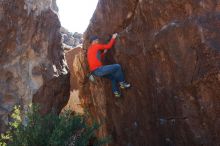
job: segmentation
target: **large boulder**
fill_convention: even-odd
[[[59,113],[64,105],[67,103],[69,96],[69,75],[65,61],[64,54],[61,43],[60,24],[57,14],[57,10],[53,10],[54,4],[55,1],[49,0],[1,0],[0,3],[0,68],[0,124],[0,132],[3,130],[8,121],[8,116],[14,105],[19,104],[25,109],[32,101],[35,103],[42,103],[41,113],[47,113],[53,110],[53,111]]]
[[[85,39],[84,48],[88,48],[88,38],[94,34],[100,36],[103,40],[110,34],[118,31],[119,37],[114,47],[108,54],[108,63],[120,63],[122,66],[128,81],[132,84],[132,88],[123,92],[123,99],[117,100],[112,96],[110,82],[104,79],[98,80],[98,84],[87,83],[81,89],[80,97],[83,101],[87,101],[86,106],[97,120],[104,124],[99,133],[102,136],[111,134],[113,138],[112,146],[184,146],[209,146],[220,145],[220,84],[220,12],[219,1],[212,0],[198,1],[192,0],[188,1],[172,0],[160,1],[162,0],[115,0],[111,1],[107,0],[100,0],[90,24],[85,34]]]
[[[80,47],[75,47],[77,48],[73,48],[65,53],[66,58],[68,67],[69,67],[70,73],[70,95],[69,100],[67,104],[64,108],[63,110],[69,110],[74,111],[74,112],[83,114],[84,112],[83,102],[82,97],[80,101],[80,91],[82,91],[83,87],[86,82],[86,75],[88,71],[87,69],[86,62],[86,57],[84,52],[86,52]]]
[[[77,32],[73,33],[68,31],[68,30],[63,27],[62,26],[60,30],[62,37],[62,42],[65,50],[69,51],[70,50],[76,47],[78,47],[82,45],[83,40],[82,36],[83,38],[83,35]]]

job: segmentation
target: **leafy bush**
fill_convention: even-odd
[[[95,136],[95,131],[101,126],[95,122],[90,126],[86,122],[86,118],[81,115],[72,115],[70,111],[66,111],[59,115],[54,114],[50,114],[43,116],[39,114],[39,107],[35,106],[30,107],[26,115],[27,119],[26,124],[23,124],[21,116],[20,107],[16,106],[13,113],[11,117],[13,121],[9,123],[9,130],[5,134],[1,134],[0,142],[0,146],[87,146],[92,138],[93,140]],[[110,138],[104,138],[102,139],[96,139],[93,143],[94,146],[99,146],[108,142]]]

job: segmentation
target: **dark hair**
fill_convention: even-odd
[[[95,40],[99,39],[99,37],[97,36],[92,36],[89,38],[90,42],[90,43]]]

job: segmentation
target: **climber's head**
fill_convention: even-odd
[[[98,36],[91,36],[90,39],[90,43],[98,43],[99,41],[99,40]]]

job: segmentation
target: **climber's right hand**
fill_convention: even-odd
[[[119,35],[116,33],[114,33],[112,36],[113,40],[114,39]]]
[[[103,54],[107,53],[108,50],[106,48],[103,53],[105,53]]]

